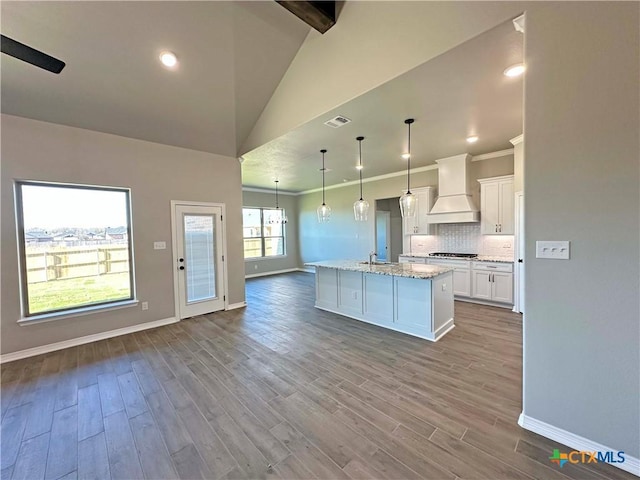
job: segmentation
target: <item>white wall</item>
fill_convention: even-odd
[[[16,117],[3,115],[1,121],[1,237],[2,241],[1,314],[1,329],[0,353],[4,354],[25,349],[152,321],[173,317],[175,312],[173,289],[173,264],[171,244],[170,200],[184,200],[226,203],[229,288],[228,297],[230,303],[244,302],[244,274],[241,237],[241,190],[240,165],[237,159]],[[21,179],[127,187],[131,189],[132,220],[137,294],[139,300],[149,302],[149,311],[141,311],[140,307],[123,309],[19,327],[20,307],[17,248],[13,195],[13,181]],[[153,241],[167,241],[167,250],[153,250]]]

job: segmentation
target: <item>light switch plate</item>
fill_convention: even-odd
[[[551,259],[559,259],[568,260],[570,257],[570,241],[536,241],[536,258]]]
[[[166,242],[162,241],[157,241],[155,242],[154,243],[154,250],[159,250],[166,249]]]

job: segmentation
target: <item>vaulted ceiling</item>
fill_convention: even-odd
[[[1,5],[1,29],[3,34],[63,60],[68,64],[61,74],[55,75],[5,55],[1,56],[2,112],[45,121],[235,157],[240,144],[245,140],[309,31],[308,26],[274,2],[123,2],[77,1],[55,2],[3,1]],[[174,71],[166,70],[158,61],[159,52],[166,49],[173,51],[179,59],[179,67]]]
[[[1,33],[64,60],[68,65],[58,76],[2,54],[1,58],[1,108],[4,113],[234,157],[243,156],[243,185],[270,189],[277,177],[283,190],[300,191],[316,187],[319,181],[320,148],[328,148],[328,184],[356,179],[356,136],[363,135],[364,177],[399,171],[406,167],[400,155],[406,148],[405,118],[414,117],[412,167],[432,164],[436,159],[465,152],[479,154],[511,147],[508,140],[522,132],[522,78],[508,79],[501,74],[505,67],[523,60],[522,39],[509,20],[293,129],[276,138],[271,137],[247,151],[247,140],[280,83],[279,94],[287,94],[280,84],[302,44],[310,48],[345,33],[341,22],[323,37],[273,1],[209,1],[143,2],[79,1],[50,2],[1,1]],[[166,70],[157,59],[161,50],[175,51],[180,63],[176,70]],[[345,115],[354,121],[336,130],[322,124],[335,115]],[[305,88],[312,95],[323,82],[320,71]],[[387,3],[345,5],[362,13]],[[468,134],[476,134],[481,138],[474,146],[464,143]],[[402,11],[421,2],[399,2]],[[349,80],[359,75],[356,70],[343,71]],[[375,45],[375,30],[366,35]],[[373,57],[369,60],[375,64],[386,60]],[[340,93],[340,83],[333,90]]]
[[[271,188],[276,177],[281,188],[297,192],[319,187],[321,179],[319,171],[321,159],[320,149],[327,148],[327,185],[357,180],[358,172],[356,168],[358,148],[356,136],[365,136],[362,146],[365,178],[400,171],[407,167],[401,156],[407,149],[407,128],[403,121],[407,118],[415,118],[412,128],[412,167],[432,165],[438,159],[462,153],[477,155],[511,148],[510,139],[522,133],[523,105],[523,77],[510,78],[502,74],[507,67],[523,62],[523,35],[515,30],[511,21],[507,21],[423,64],[243,155],[243,186]],[[337,115],[345,116],[353,121],[335,130],[323,123]],[[465,137],[476,134],[480,139],[474,144],[468,144]]]

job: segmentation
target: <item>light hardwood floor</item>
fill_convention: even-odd
[[[456,328],[436,344],[314,309],[313,274],[297,273],[247,280],[247,308],[187,320],[171,325],[2,365],[1,479],[175,478],[410,479],[501,479],[631,479],[636,478],[608,465],[566,465],[561,469],[548,461],[553,448],[569,449],[519,428],[516,422],[521,409],[521,317],[503,309],[456,302]]]

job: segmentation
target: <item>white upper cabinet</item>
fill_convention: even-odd
[[[417,203],[416,214],[414,217],[404,219],[404,235],[431,235],[435,234],[435,225],[427,223],[427,217],[433,205],[435,197],[435,188],[430,186],[411,189],[412,193],[417,197]]]
[[[498,177],[479,179],[478,181],[481,185],[481,233],[495,235],[514,235],[514,175]]]

